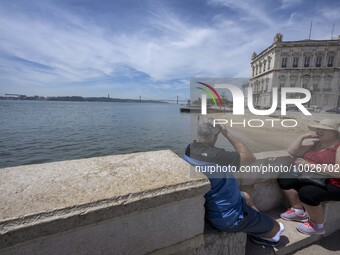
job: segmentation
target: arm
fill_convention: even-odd
[[[340,146],[339,146],[336,151],[336,155],[335,164],[333,165],[329,165],[329,166],[326,171],[329,175],[336,178],[340,178]],[[338,172],[335,172],[336,171]]]
[[[305,134],[297,138],[287,149],[288,153],[294,157],[301,157],[309,150],[312,145],[304,145],[302,144],[305,139],[310,138],[315,138],[317,137],[316,134],[312,133],[307,133],[309,134]]]
[[[333,177],[338,178],[340,178],[340,146],[339,146],[336,151],[336,155],[335,162],[334,164],[320,164],[320,174],[326,174]],[[294,162],[296,164],[301,164],[313,166],[317,165],[319,164],[311,163],[301,158],[297,158]],[[318,171],[318,169],[315,170]]]
[[[235,149],[240,155],[240,165],[248,165],[252,163],[256,160],[255,156],[253,154],[246,145],[245,145],[234,136],[228,132],[227,128],[225,126],[219,125],[220,129],[224,137],[229,140],[229,141]]]

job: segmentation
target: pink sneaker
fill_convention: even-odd
[[[298,223],[296,227],[299,232],[310,235],[317,234],[325,234],[325,228],[324,226],[320,228],[318,227],[316,223],[315,223],[310,220],[304,223]]]
[[[280,215],[281,218],[285,220],[293,221],[304,222],[308,221],[308,216],[306,212],[305,212],[302,214],[297,214],[293,208],[289,208],[288,210]]]

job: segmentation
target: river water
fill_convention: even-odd
[[[180,114],[179,105],[173,104],[139,103],[93,102],[70,102],[34,101],[0,100],[0,168],[21,165],[76,159],[99,156],[156,150],[169,149],[182,157],[186,145],[190,142],[190,114]]]

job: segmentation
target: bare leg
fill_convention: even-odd
[[[261,237],[268,238],[272,238],[280,231],[280,227],[279,223],[275,220],[273,220],[274,224],[273,229],[271,231],[261,235]],[[243,192],[242,190],[242,193],[247,205],[253,208],[254,210],[259,211],[249,194],[247,192]]]
[[[255,204],[250,196],[247,192],[244,192],[242,191],[243,196],[247,205],[253,208],[254,210],[259,211]]]
[[[303,209],[303,206],[299,198],[298,192],[294,189],[290,189],[288,190],[283,190],[283,193],[284,195],[288,201],[291,207],[293,207],[297,209]]]
[[[323,208],[321,204],[317,206],[312,206],[305,204],[303,204],[303,206],[306,210],[308,213],[311,220],[318,224],[322,224],[324,220]]]

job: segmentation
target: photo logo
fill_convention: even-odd
[[[210,89],[217,97],[219,101],[220,106],[222,106],[223,103],[220,96],[216,90],[211,86],[208,84],[201,82],[196,82]],[[212,99],[215,105],[217,106],[216,100],[212,93],[208,90],[200,87],[196,87],[196,88],[201,90],[208,94]]]
[[[281,115],[286,115],[287,108],[287,104],[294,105],[305,115],[312,115],[305,107],[303,104],[309,102],[311,98],[311,94],[309,90],[303,88],[285,87],[281,87]],[[222,101],[216,89],[227,89],[232,94],[233,102],[233,115],[244,115],[245,107],[245,98],[242,90],[238,87],[234,85],[230,84],[215,84],[214,87],[202,82],[196,82],[207,87],[218,97],[221,107],[222,105]],[[248,87],[247,104],[250,112],[256,115],[269,115],[275,112],[277,108],[278,104],[278,88],[274,87],[272,89],[272,105],[269,109],[263,110],[255,109],[253,101],[253,92],[251,87]],[[206,94],[201,94],[201,114],[206,116],[207,112],[207,101]],[[213,100],[216,106],[217,105],[216,101],[212,94],[209,90],[198,87],[197,88],[207,93]],[[301,98],[289,98],[287,94],[297,94],[297,93],[305,95]]]

